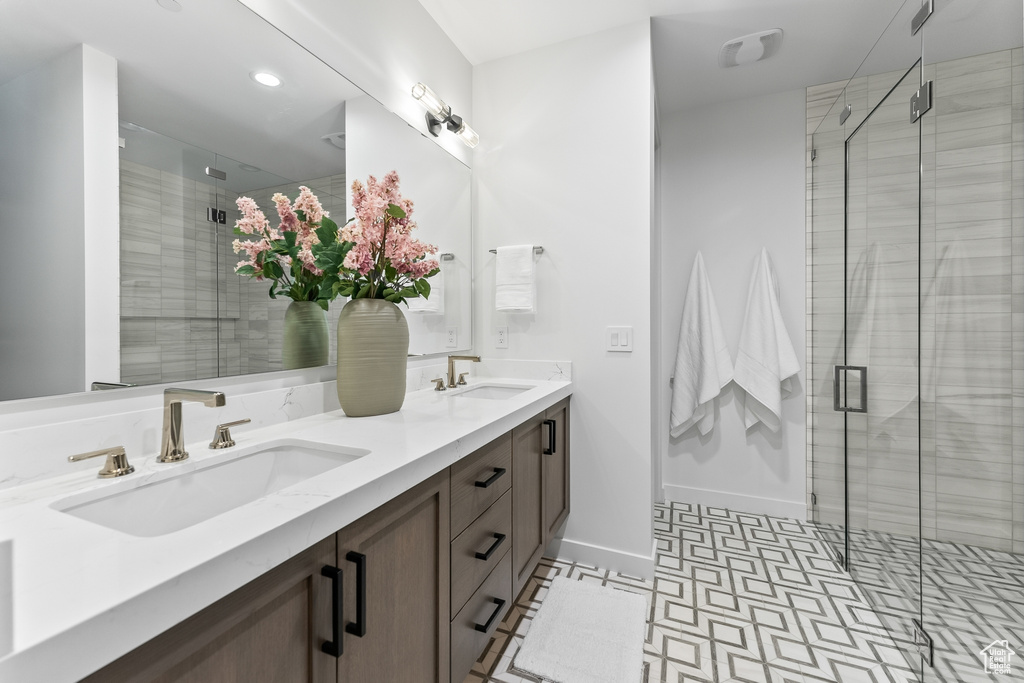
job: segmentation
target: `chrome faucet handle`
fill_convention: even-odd
[[[102,449],[74,455],[68,457],[68,462],[75,462],[95,457],[103,456],[107,457],[104,467],[98,472],[98,477],[103,478],[110,478],[122,476],[133,473],[135,469],[128,461],[124,447],[120,446]]]
[[[468,370],[467,372],[463,372],[459,374],[458,380],[457,382],[457,386],[463,386],[467,385],[465,378],[469,373]]]
[[[217,425],[215,431],[215,435],[209,446],[210,449],[220,449],[229,448],[237,444],[230,434],[230,428],[236,426],[252,422],[250,418],[246,418],[234,421]]]
[[[446,377],[433,378],[435,379],[429,380],[435,383],[435,391],[446,391]]]

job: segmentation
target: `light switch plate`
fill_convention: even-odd
[[[495,329],[495,348],[508,349],[508,330],[507,326],[500,326]]]
[[[446,346],[448,348],[457,348],[458,331],[458,327],[447,327]]]
[[[606,332],[606,350],[620,352],[631,352],[633,349],[633,328],[626,326],[609,326]]]

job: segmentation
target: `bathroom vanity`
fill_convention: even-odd
[[[31,574],[19,603],[28,610],[59,602],[31,594],[49,578],[71,610],[48,620],[43,614],[15,619],[15,652],[0,660],[0,680],[134,680],[415,681],[462,682],[569,512],[569,381],[501,379],[445,392],[423,390],[410,393],[400,413],[353,420],[336,411],[235,434],[238,446],[217,453],[193,442],[186,463],[156,466],[155,458],[135,458],[137,484],[113,497],[109,492],[121,483],[70,476],[0,492],[0,522],[24,525],[14,533],[15,575]],[[178,477],[195,477],[231,462],[210,460],[235,452],[238,462],[278,448],[327,457],[336,448],[345,463],[183,528],[151,534],[153,526],[111,528],[121,522],[77,516],[74,510],[142,489],[163,486],[170,467],[192,467]],[[75,538],[75,581],[60,581],[62,571],[49,561],[72,556],[59,550],[62,540]],[[31,528],[43,524],[48,538],[32,538]],[[18,579],[13,596],[19,606]]]

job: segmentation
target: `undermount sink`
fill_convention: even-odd
[[[470,388],[453,395],[459,397],[496,400],[502,400],[507,399],[527,391],[534,387],[528,386],[505,385],[489,384],[484,384],[468,387]]]
[[[179,474],[168,473],[160,479],[133,486],[130,477],[118,491],[97,497],[94,492],[66,498],[53,504],[54,509],[114,530],[141,537],[154,537],[187,528],[351,462],[369,453],[366,449],[327,446],[293,439],[270,442],[245,454],[229,453],[197,463],[193,469]]]

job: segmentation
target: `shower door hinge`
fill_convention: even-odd
[[[926,0],[912,20],[911,25],[911,35],[914,36],[923,26],[932,14],[934,10],[934,5],[933,0]]]
[[[208,222],[223,224],[226,224],[226,212],[215,208],[207,208],[207,218]]]
[[[932,87],[933,81],[927,81],[921,87],[912,97],[910,103],[911,114],[910,121],[912,124],[917,122],[925,113],[931,109],[933,101]]]
[[[914,642],[925,663],[930,667],[934,667],[933,660],[933,653],[934,649],[932,640],[918,620],[913,619],[913,632]]]
[[[811,152],[811,159],[812,161],[816,160],[817,154],[817,153],[816,149],[812,149]]]
[[[840,112],[839,117],[839,124],[841,125],[845,124],[846,120],[851,116],[852,112],[852,105],[847,104],[844,109]]]
[[[205,170],[206,175],[213,178],[221,180],[226,180],[226,173],[218,169],[207,166]]]
[[[815,493],[811,493],[811,500],[812,506],[816,506],[817,504],[817,498]]]

